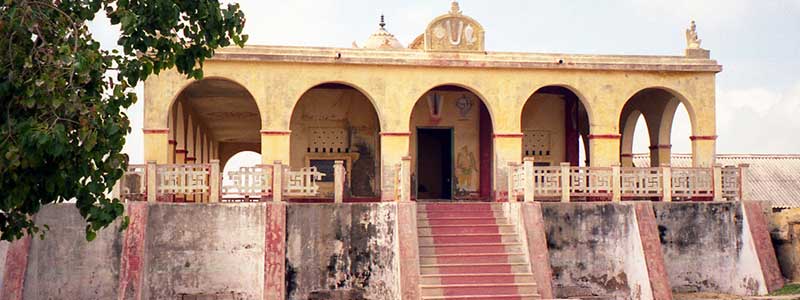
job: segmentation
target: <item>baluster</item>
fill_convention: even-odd
[[[662,201],[667,202],[672,202],[672,170],[669,164],[663,163],[665,164],[661,164],[662,184]]]
[[[612,202],[620,202],[622,197],[621,196],[621,167],[619,163],[614,163],[612,166],[611,191],[612,189]]]
[[[156,202],[158,189],[157,184],[157,174],[156,170],[157,168],[156,161],[148,161],[146,168],[146,184],[147,202]]]
[[[275,202],[282,202],[283,190],[283,168],[282,164],[280,160],[276,160],[273,164],[273,183],[272,181],[273,201]]]
[[[209,202],[214,203],[219,202],[220,191],[220,187],[221,179],[220,181],[221,174],[220,165],[220,161],[216,159],[212,159],[210,163],[211,163],[210,170],[209,191]]]
[[[345,177],[345,171],[343,163],[345,163],[341,160],[336,160],[334,163],[334,203],[343,203],[343,197]]]
[[[526,157],[523,162],[524,178],[523,177],[524,189],[524,202],[534,202],[534,180],[533,176],[534,158],[532,157]]]
[[[560,176],[561,180],[561,202],[570,202],[570,192],[571,188],[570,175],[570,163],[566,162],[562,162],[560,165],[561,169],[560,172],[561,172]]]
[[[723,193],[722,188],[722,168],[721,164],[713,164],[713,201],[724,201]]]

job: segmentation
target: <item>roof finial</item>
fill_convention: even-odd
[[[385,19],[383,14],[381,14],[380,24],[379,22],[379,24],[381,28],[385,28],[386,22],[385,24]]]
[[[458,2],[459,1],[453,0],[451,4],[451,14],[461,14],[460,6]]]

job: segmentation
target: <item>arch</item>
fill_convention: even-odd
[[[486,200],[492,197],[494,166],[494,130],[495,124],[489,104],[480,92],[468,85],[456,84],[433,84],[414,99],[408,118],[410,135],[408,152],[412,160],[412,194],[419,198],[469,200]]]
[[[199,80],[195,80],[186,82],[178,91],[167,104],[168,112],[170,112],[174,106],[185,92],[190,88],[204,82],[213,81],[223,81],[232,83],[246,92],[249,97],[255,104],[258,110],[258,114],[260,122],[264,120],[263,112],[263,108],[255,98],[248,88],[243,84],[233,79],[227,77],[221,76],[207,76]],[[163,120],[164,124],[168,124],[166,128],[169,128],[168,114],[164,116],[167,118]]]
[[[288,121],[291,122],[291,117],[294,116],[294,113],[302,97],[312,90],[323,86],[332,85],[339,85],[348,87],[357,91],[363,95],[370,103],[378,118],[379,129],[382,130],[386,127],[385,118],[380,107],[371,94],[365,89],[355,84],[346,81],[334,80],[327,80],[325,81],[320,81],[310,86],[309,88],[301,90],[302,92],[298,95],[293,96],[294,101],[292,104],[292,108],[289,115]]]
[[[482,93],[478,89],[474,88],[469,85],[455,82],[447,82],[445,83],[441,83],[430,85],[420,93],[414,99],[418,99],[410,103],[412,108],[408,110],[409,114],[410,114],[413,113],[413,108],[419,100],[423,97],[429,92],[433,90],[441,87],[445,87],[449,86],[461,88],[470,92],[476,96],[482,103],[486,108],[488,112],[491,122],[492,128],[496,128],[495,118],[495,114],[492,105]],[[409,115],[408,120],[412,117]]]
[[[289,164],[292,169],[298,169],[303,167],[318,166],[327,173],[320,186],[320,194],[324,197],[333,197],[333,178],[332,169],[323,166],[332,166],[334,160],[345,161],[346,179],[346,197],[364,198],[372,199],[380,195],[381,187],[380,181],[381,159],[380,136],[383,126],[381,116],[373,98],[362,89],[352,84],[333,81],[326,81],[305,90],[293,104],[289,120]]]
[[[528,103],[526,102],[532,98],[536,93],[541,91],[542,89],[554,87],[562,88],[567,90],[576,96],[579,101],[586,111],[587,116],[588,118],[589,124],[593,124],[592,122],[594,119],[594,112],[590,102],[588,102],[582,92],[576,88],[571,85],[567,84],[558,83],[556,84],[547,84],[536,87],[533,91],[528,94],[529,95],[523,107]]]
[[[588,141],[591,132],[591,112],[584,99],[575,89],[567,85],[558,84],[541,86],[536,88],[525,101],[520,111],[520,127],[523,133],[523,142],[521,154],[525,157],[532,157],[537,161],[556,166],[562,162],[568,162],[576,166],[581,164],[580,157],[581,150],[588,154],[590,145]],[[544,95],[557,95],[557,98],[550,98]]]
[[[223,173],[225,179],[227,176],[228,172],[233,170],[230,169],[232,165],[228,163],[232,163],[237,162],[234,164],[246,167],[250,167],[261,164],[261,155],[260,151],[252,151],[255,149],[228,149],[231,151],[229,153],[225,153],[225,158],[220,160],[220,169]],[[256,155],[259,159],[254,159]]]
[[[696,130],[695,114],[691,103],[685,96],[671,88],[658,86],[653,86],[640,89],[627,98],[620,110],[619,129],[622,136],[620,161],[626,165],[627,158],[621,157],[626,154],[631,154],[633,137],[631,127],[635,128],[638,117],[634,118],[634,112],[640,113],[645,120],[650,140],[650,159],[652,167],[671,162],[671,130],[675,114],[678,107],[682,103],[688,113],[693,135]]]

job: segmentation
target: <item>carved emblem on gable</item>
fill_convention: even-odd
[[[425,32],[425,51],[484,51],[484,31],[482,26],[475,20],[462,14],[458,2],[453,1],[450,12],[435,19],[431,22]]]

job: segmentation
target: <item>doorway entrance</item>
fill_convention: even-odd
[[[417,151],[418,155],[417,166],[417,199],[452,199],[453,149],[453,128],[444,129],[436,128],[417,128]]]

